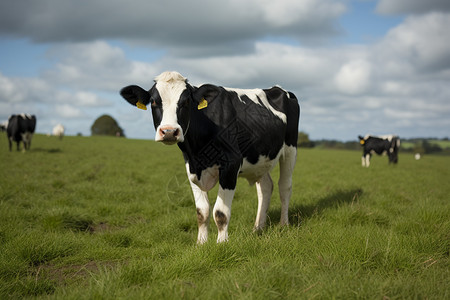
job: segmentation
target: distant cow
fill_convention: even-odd
[[[273,188],[273,183],[269,172],[279,161],[280,167],[280,178],[278,182],[281,202],[281,216],[280,223],[284,225],[288,224],[288,207],[292,189],[292,175],[296,161],[298,128],[300,109],[295,95],[278,87],[248,90],[227,88],[208,84],[197,87],[191,86],[183,76],[176,72],[165,72],[156,77],[154,86],[148,91],[134,85],[123,88],[120,93],[129,103],[143,109],[150,104],[156,133],[155,140],[169,145],[177,143],[183,154],[189,181],[194,195],[197,212],[198,232],[197,243],[201,244],[207,241],[210,212],[210,206],[207,192],[219,182],[218,196],[213,209],[213,217],[218,229],[217,242],[228,241],[228,227],[231,215],[231,206],[235,191],[238,175],[246,178],[250,184],[256,183],[258,202],[257,215],[254,230],[260,230],[265,226],[267,213]]]
[[[2,132],[6,131],[8,125],[8,121],[6,121],[0,124],[0,131]]]
[[[32,137],[34,133],[36,125],[36,118],[34,115],[24,114],[18,115],[11,115],[8,120],[7,131],[7,135],[9,143],[9,150],[12,151],[12,143],[15,142],[17,143],[17,150],[20,151],[20,142],[22,141],[24,145],[24,151],[28,150],[30,149]]]
[[[61,139],[63,138],[65,130],[64,126],[61,124],[57,124],[53,129],[53,135],[59,137]]]
[[[379,155],[383,155],[387,154],[389,159],[389,164],[392,163],[396,164],[398,161],[398,152],[400,145],[400,139],[397,135],[376,136],[366,135],[365,137],[359,136],[360,143],[363,147],[362,166],[369,167],[371,155],[375,153]]]

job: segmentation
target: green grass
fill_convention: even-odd
[[[449,261],[450,239],[450,157],[429,155],[418,161],[410,154],[400,154],[398,166],[389,166],[386,157],[373,157],[370,168],[361,168],[359,151],[300,150],[295,172],[293,195],[289,212],[291,225],[285,228],[278,226],[280,204],[276,186],[269,212],[269,226],[261,235],[252,234],[252,229],[257,207],[256,190],[241,179],[238,183],[229,231],[230,242],[216,245],[217,229],[211,224],[209,242],[201,246],[195,245],[197,232],[195,208],[186,176],[182,155],[176,146],[170,147],[147,141],[102,137],[66,137],[61,141],[53,137],[35,135],[30,152],[8,152],[6,137],[0,137],[0,298],[111,299],[332,299],[450,299],[450,266]],[[215,197],[216,189],[210,193],[211,204]],[[278,177],[276,168],[273,173],[274,181]]]

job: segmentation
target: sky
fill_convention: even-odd
[[[0,5],[0,122],[6,121],[11,114],[26,113],[37,115],[37,133],[50,133],[59,122],[65,126],[67,135],[90,135],[90,127],[99,116],[107,114],[113,117],[129,138],[153,139],[155,132],[150,111],[139,110],[122,99],[118,92],[123,87],[134,83],[150,90],[156,76],[165,71],[178,71],[196,86],[207,83],[236,88],[267,88],[278,85],[294,93],[299,100],[301,111],[299,130],[308,133],[311,139],[357,140],[357,135],[374,134],[396,134],[403,138],[422,137],[450,138],[450,0],[223,0],[219,1],[201,0],[182,1],[176,0],[39,0],[1,0]]]

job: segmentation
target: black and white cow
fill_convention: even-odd
[[[190,85],[182,75],[176,72],[164,72],[155,78],[155,85],[148,91],[134,85],[123,88],[120,93],[130,104],[146,109],[145,105],[151,105],[154,125],[156,132],[155,140],[169,145],[177,143],[183,154],[189,181],[194,195],[197,212],[198,232],[197,243],[201,244],[207,241],[210,212],[210,206],[207,193],[219,182],[218,196],[213,209],[213,217],[218,229],[217,242],[228,241],[228,226],[231,215],[231,208],[238,176],[246,178],[250,184],[256,183],[258,199],[258,208],[254,230],[260,230],[265,226],[267,213],[273,188],[273,183],[269,172],[279,161],[280,169],[279,189],[281,202],[281,215],[280,224],[288,225],[288,206],[292,191],[292,175],[296,161],[298,128],[300,109],[295,95],[278,87],[267,89],[233,89],[207,84],[197,87]]]
[[[20,149],[20,142],[22,141],[24,145],[24,151],[28,150],[30,149],[32,137],[34,133],[36,125],[36,118],[34,115],[24,114],[20,114],[18,115],[11,115],[8,120],[7,129],[7,135],[9,143],[9,150],[12,151],[12,143],[15,142],[17,143],[17,151],[21,150]]]
[[[8,121],[6,121],[0,124],[0,131],[2,132],[6,131],[8,123]]]
[[[398,152],[400,145],[400,138],[395,135],[375,136],[367,135],[365,137],[359,136],[360,143],[363,147],[362,166],[369,167],[371,155],[375,153],[379,155],[387,154],[389,159],[389,164],[392,163],[396,164],[398,161]]]

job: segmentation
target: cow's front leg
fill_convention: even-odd
[[[235,189],[230,189],[224,188],[220,184],[217,199],[213,211],[214,219],[218,229],[218,236],[217,241],[218,243],[228,241],[228,225],[230,220],[231,214],[231,208],[233,197],[234,197]]]
[[[365,155],[365,167],[369,167],[370,165],[370,160],[371,156],[369,153]]]
[[[190,183],[193,193],[195,201],[197,216],[198,229],[198,233],[197,244],[202,244],[206,242],[208,238],[209,213],[210,207],[207,192],[203,191],[195,184],[190,181]]]
[[[234,197],[237,180],[238,173],[240,168],[240,163],[236,160],[230,160],[226,167],[221,167],[219,170],[219,188],[216,202],[213,211],[213,216],[218,229],[218,236],[217,241],[218,243],[228,241],[228,225],[230,221],[231,215],[231,208],[233,197]]]

